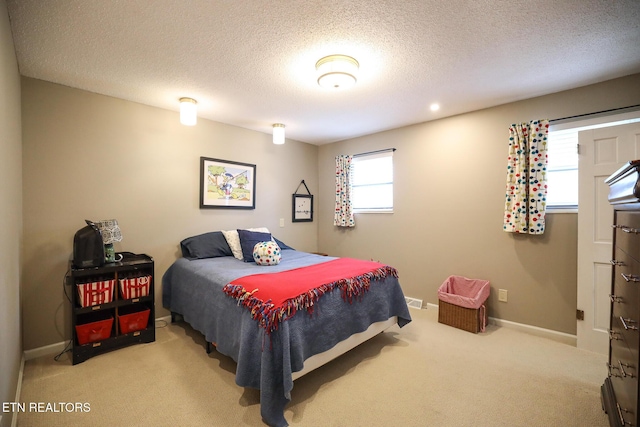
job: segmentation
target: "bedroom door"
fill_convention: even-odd
[[[608,201],[609,186],[603,181],[630,160],[640,159],[640,123],[629,124],[588,130],[579,132],[579,184],[577,308],[584,312],[584,320],[577,321],[577,347],[603,354],[608,354],[608,334],[610,314],[611,270],[613,209]]]

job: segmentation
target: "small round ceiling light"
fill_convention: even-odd
[[[316,69],[318,73],[318,83],[321,87],[331,89],[346,89],[351,87],[355,84],[357,80],[356,76],[359,68],[359,64],[357,60],[349,56],[343,55],[331,55],[322,58],[316,62]]]
[[[439,110],[440,108],[439,104],[435,103],[434,103],[430,105],[430,110],[434,112]]]

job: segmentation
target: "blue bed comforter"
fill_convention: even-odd
[[[397,316],[400,328],[411,321],[410,315],[398,279],[391,276],[373,283],[363,298],[350,304],[342,299],[340,291],[335,290],[323,296],[314,307],[313,315],[301,310],[268,336],[251,317],[249,310],[237,305],[237,301],[221,292],[224,285],[240,277],[260,273],[273,273],[325,262],[336,259],[293,250],[283,250],[281,264],[266,267],[240,261],[232,257],[224,257],[194,260],[180,258],[167,270],[162,279],[163,306],[172,312],[180,314],[192,327],[202,333],[208,342],[216,343],[216,350],[234,359],[237,363],[236,382],[239,386],[260,389],[261,414],[265,422],[272,426],[288,426],[284,416],[284,409],[289,400],[293,386],[292,373],[302,370],[304,362],[307,358],[330,349],[353,334],[365,331],[371,324]]]

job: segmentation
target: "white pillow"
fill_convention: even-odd
[[[240,260],[244,260],[243,254],[237,229],[232,230],[227,231],[221,230],[235,258]],[[258,228],[248,228],[245,230],[266,233],[270,233],[267,227],[260,227]]]

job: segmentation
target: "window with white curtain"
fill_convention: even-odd
[[[351,165],[352,187],[352,204],[354,212],[393,212],[393,149],[388,151],[378,152],[354,156]]]

